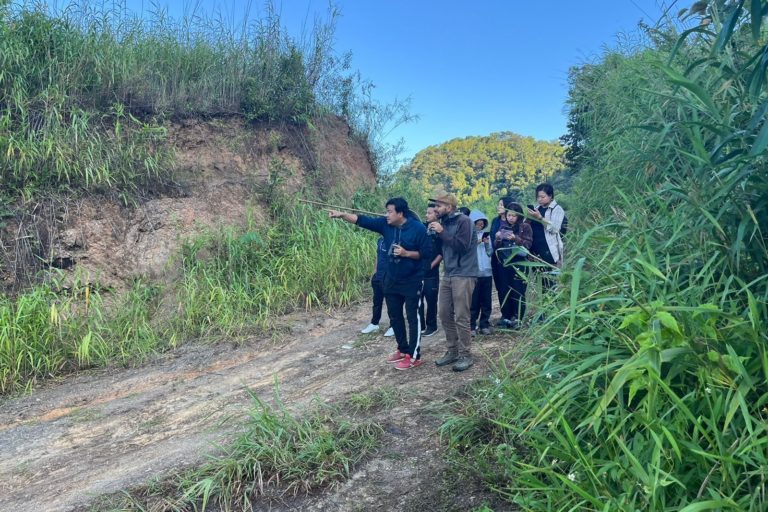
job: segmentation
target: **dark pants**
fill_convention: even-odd
[[[526,267],[512,264],[502,268],[502,280],[504,287],[501,297],[502,305],[501,309],[502,317],[508,320],[516,319],[522,321],[525,315],[526,309],[526,293],[528,285]]]
[[[552,289],[555,285],[555,281],[549,277],[549,273],[552,269],[551,267],[542,265],[533,267],[535,272],[542,274],[542,293],[544,294]],[[532,254],[549,264],[554,266],[555,264],[554,260],[549,249],[546,245],[540,245],[537,247],[533,247]]]
[[[419,305],[419,313],[421,321],[421,326],[422,330],[426,329],[433,330],[437,330],[437,305],[439,290],[439,277],[424,278],[420,307]]]
[[[373,298],[371,324],[378,325],[381,319],[384,299],[383,285],[382,281],[372,278],[371,281],[371,285],[373,292]]]
[[[490,327],[490,318],[492,310],[492,296],[493,278],[489,276],[487,277],[478,277],[476,283],[473,293],[470,312],[470,325],[473,331],[478,325],[478,316],[479,318],[479,327],[481,329]]]
[[[413,282],[390,282],[385,279],[383,289],[391,324],[399,351],[405,354],[409,354],[414,359],[420,359],[420,321],[418,312],[421,295],[421,280]],[[407,319],[407,330],[403,312],[404,308]]]
[[[491,261],[493,281],[496,290],[500,309],[504,297],[501,270],[503,267],[502,263],[499,260],[495,251],[491,257]]]

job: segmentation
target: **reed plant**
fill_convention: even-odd
[[[768,317],[768,255],[765,228],[768,212],[766,89],[765,2],[753,1],[749,11],[743,2],[711,2],[695,25],[681,33],[668,26],[655,30],[644,48],[607,54],[600,63],[587,65],[573,74],[571,105],[579,113],[584,147],[569,214],[578,229],[568,237],[568,265],[543,327],[532,330],[533,344],[520,361],[503,360],[492,376],[476,384],[440,429],[455,462],[480,475],[490,487],[524,510],[765,510],[768,460],[768,339],[764,326]]]

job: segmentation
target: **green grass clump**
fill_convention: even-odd
[[[403,401],[405,393],[402,389],[392,386],[385,386],[363,392],[351,394],[348,399],[348,406],[350,410],[356,414],[363,412],[370,412],[376,410],[386,410],[390,409],[396,404]]]
[[[149,354],[163,349],[169,341],[163,341],[162,331],[150,325],[159,290],[138,280],[114,308],[115,315],[105,316],[100,294],[86,284],[76,283],[66,291],[54,284],[40,285],[13,298],[0,294],[0,393],[28,390],[39,380],[83,368],[111,363],[125,364],[142,360]]]
[[[734,4],[722,11],[713,3],[709,11],[714,25],[678,36],[668,27],[653,33],[648,47],[606,55],[601,62],[574,70],[571,95],[572,116],[581,133],[580,169],[568,213],[577,228],[567,241],[568,264],[557,295],[547,311],[548,323],[533,334],[542,339],[515,365],[500,364],[493,376],[477,384],[440,429],[455,463],[479,474],[490,488],[524,510],[575,510],[662,511],[741,510],[758,512],[768,508],[768,335],[768,241],[765,232],[768,210],[766,91],[761,22]]]
[[[374,265],[374,240],[370,234],[329,218],[324,211],[300,205],[282,209],[272,224],[262,230],[247,229],[243,232],[227,230],[220,234],[197,239],[185,247],[183,253],[183,279],[178,294],[180,331],[198,335],[214,333],[237,334],[253,327],[264,329],[274,327],[280,315],[295,310],[345,306],[362,297],[368,290],[367,282]]]
[[[318,405],[301,416],[290,414],[278,397],[276,406],[270,406],[252,394],[254,404],[243,432],[228,446],[218,447],[218,453],[198,468],[187,471],[147,490],[141,496],[137,492],[117,508],[124,510],[144,509],[145,505],[153,504],[152,510],[206,510],[214,506],[222,510],[253,510],[253,501],[266,494],[283,493],[296,494],[334,485],[348,478],[355,465],[366,458],[376,448],[382,429],[373,423],[353,423],[341,419],[338,413],[326,405]]]

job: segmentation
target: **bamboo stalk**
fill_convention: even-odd
[[[349,207],[334,205],[317,201],[308,200],[304,199],[297,199],[301,202],[313,205],[320,206],[326,209],[344,210],[367,215],[376,216],[384,216],[384,214],[371,212],[364,210]]]

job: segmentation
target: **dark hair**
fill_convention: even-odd
[[[541,184],[540,184],[536,187],[535,192],[537,194],[541,191],[542,191],[549,196],[553,198],[554,198],[554,190],[552,185],[548,183],[543,183]]]
[[[508,210],[505,214],[506,217],[506,213],[513,212],[517,214],[517,219],[515,223],[517,226],[524,221],[523,212],[522,206],[516,202],[511,202],[504,207]]]
[[[391,198],[386,202],[385,207],[391,205],[392,205],[397,213],[401,213],[407,215],[409,208],[407,201],[401,197],[395,197]]]
[[[465,207],[459,207],[458,210],[459,211],[465,215],[468,216],[470,215],[470,211],[469,208]]]
[[[431,203],[428,203],[427,207],[430,208],[436,208],[437,206],[437,204],[433,202],[429,202]]]

